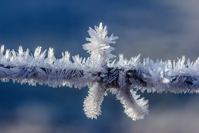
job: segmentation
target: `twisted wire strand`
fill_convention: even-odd
[[[184,56],[176,62],[172,64],[170,60],[164,62],[158,60],[155,62],[148,58],[143,60],[143,63],[140,63],[140,55],[133,57],[129,60],[123,58],[123,55],[119,55],[119,62],[114,61],[115,56],[110,53],[115,49],[109,45],[114,44],[118,38],[112,35],[108,37],[107,27],[103,27],[101,22],[100,25],[95,27],[95,29],[89,28],[88,32],[91,37],[86,40],[90,42],[82,46],[91,56],[87,59],[79,57],[78,55],[72,56],[73,62],[69,60],[70,55],[68,52],[62,53],[62,59],[56,59],[52,47],[48,51],[48,55],[46,58],[46,50],[42,52],[40,47],[36,48],[34,55],[29,54],[29,50],[24,51],[20,46],[18,52],[7,50],[4,55],[4,46],[1,47],[0,52],[0,80],[7,83],[10,79],[14,81],[12,82],[27,83],[30,85],[36,85],[37,83],[41,85],[46,85],[54,87],[66,86],[80,88],[87,86],[89,87],[88,95],[85,99],[84,104],[84,111],[87,117],[92,119],[95,118],[101,114],[101,109],[100,107],[104,96],[108,90],[113,94],[115,94],[117,99],[123,104],[124,112],[133,120],[143,119],[146,113],[148,115],[148,102],[136,94],[137,90],[162,93],[162,92],[185,93],[199,93],[199,58],[194,62],[190,62],[189,58],[186,65]]]

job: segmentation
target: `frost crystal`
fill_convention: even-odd
[[[82,46],[91,55],[87,59],[79,57],[78,55],[72,57],[73,62],[69,60],[70,55],[69,52],[62,53],[62,59],[56,59],[54,55],[53,48],[50,48],[46,58],[46,50],[42,52],[40,47],[36,48],[34,55],[29,54],[29,50],[24,51],[20,46],[18,52],[7,50],[4,55],[4,46],[1,46],[0,53],[0,79],[4,82],[8,82],[11,78],[14,82],[27,83],[30,85],[43,84],[54,87],[65,86],[81,88],[85,86],[89,87],[88,95],[84,101],[84,111],[87,117],[92,119],[95,118],[101,114],[101,110],[100,106],[108,90],[117,96],[116,97],[123,105],[125,113],[133,120],[143,119],[146,113],[148,115],[148,101],[136,95],[136,91],[132,88],[136,88],[142,92],[146,90],[148,92],[156,92],[160,93],[162,92],[185,93],[199,93],[199,58],[193,63],[188,60],[186,65],[184,56],[176,62],[166,61],[153,61],[148,58],[143,60],[142,65],[139,60],[140,55],[133,57],[129,60],[123,58],[120,54],[118,63],[112,60],[116,57],[110,53],[115,49],[109,45],[111,44],[115,44],[115,40],[119,38],[112,35],[108,38],[107,33],[107,27],[103,27],[101,22],[98,28],[96,25],[95,29],[89,28],[88,32],[91,37],[86,40],[90,42]]]
[[[86,38],[87,41],[90,41],[90,43],[85,44],[84,43],[83,48],[88,51],[87,52],[91,54],[90,57],[90,61],[93,65],[94,62],[102,62],[101,66],[106,65],[112,60],[115,56],[109,53],[115,49],[109,45],[117,43],[114,41],[119,38],[118,37],[111,35],[109,38],[107,35],[107,29],[106,25],[103,29],[102,23],[100,23],[99,27],[95,26],[95,30],[91,28],[90,27],[88,32],[91,38]]]

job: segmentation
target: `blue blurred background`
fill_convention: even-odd
[[[197,59],[198,55],[199,41],[199,9],[198,7],[199,1],[193,0],[164,0],[160,1],[156,0],[152,0],[148,1],[144,0],[113,0],[86,0],[88,1],[76,0],[71,1],[39,0],[30,1],[20,0],[0,0],[0,45],[5,45],[5,49],[12,49],[17,50],[19,46],[23,46],[24,50],[29,48],[32,54],[37,46],[42,46],[43,50],[53,47],[57,58],[61,58],[61,52],[68,51],[74,56],[78,54],[83,57],[89,57],[88,53],[82,49],[82,44],[86,43],[85,37],[89,37],[87,32],[89,27],[93,27],[101,22],[108,27],[109,35],[113,34],[120,37],[114,47],[117,49],[112,53],[116,55],[123,53],[125,58],[130,59],[130,57],[136,56],[141,52],[141,63],[144,58],[149,57],[154,60],[158,58],[164,61],[168,59],[175,60],[185,55],[193,61]],[[8,83],[0,83],[0,133],[86,133],[90,132],[95,133],[169,133],[185,133],[189,132],[194,133],[198,133],[199,129],[199,114],[198,116],[199,106],[198,102],[199,98],[199,94],[179,94],[177,95],[168,93],[158,94],[142,93],[141,96],[149,100],[150,115],[146,116],[144,120],[133,121],[124,114],[122,105],[116,100],[114,95],[110,94],[105,98],[102,107],[102,115],[96,120],[87,119],[83,110],[83,103],[84,99],[87,95],[88,88],[86,87],[80,90],[73,88],[64,87],[58,88],[53,88],[46,86],[39,86],[33,87],[26,84],[21,85],[11,81]]]

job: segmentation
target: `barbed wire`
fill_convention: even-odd
[[[73,62],[69,60],[70,55],[68,52],[62,53],[62,59],[56,59],[52,48],[49,49],[47,58],[46,55],[46,50],[41,53],[41,47],[38,47],[35,51],[34,55],[29,54],[29,50],[25,51],[20,46],[18,52],[7,50],[5,54],[3,54],[4,50],[4,46],[1,47],[0,52],[0,79],[4,82],[8,82],[9,80],[13,80],[13,82],[26,83],[30,85],[36,85],[37,83],[41,85],[47,85],[53,87],[67,86],[81,88],[87,86],[89,87],[89,91],[84,103],[84,111],[88,118],[97,118],[97,116],[101,114],[101,110],[100,106],[107,91],[109,91],[116,95],[116,97],[123,105],[125,109],[124,111],[132,120],[143,119],[145,114],[148,114],[148,101],[141,98],[136,93],[137,90],[162,93],[160,92],[187,93],[199,93],[199,58],[193,63],[189,59],[185,65],[185,56],[172,64],[170,60],[164,62],[162,61],[153,61],[148,58],[143,60],[143,64],[139,62],[140,55],[133,57],[129,60],[123,58],[123,54],[119,56],[119,62],[114,61],[115,56],[110,53],[115,49],[109,45],[114,44],[118,38],[112,35],[108,37],[107,28],[102,26],[101,22],[98,28],[96,25],[95,29],[89,28],[89,33],[90,37],[86,40],[91,42],[83,45],[83,48],[92,55],[88,58],[82,58],[77,55],[72,57],[73,58]]]

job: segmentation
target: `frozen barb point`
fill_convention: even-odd
[[[49,48],[48,53],[45,49],[42,53],[41,47],[37,47],[33,55],[29,54],[29,50],[23,51],[23,47],[19,47],[18,53],[13,50],[6,50],[4,55],[4,46],[1,46],[0,53],[0,80],[7,83],[11,78],[13,82],[26,83],[35,86],[37,83],[41,85],[46,85],[54,87],[66,86],[80,88],[87,86],[89,87],[88,95],[84,101],[84,112],[88,118],[95,119],[101,114],[101,104],[104,98],[108,91],[112,92],[123,105],[125,114],[133,120],[143,119],[146,114],[148,114],[148,101],[143,98],[140,98],[132,88],[136,88],[142,92],[146,90],[148,92],[156,92],[160,93],[164,92],[183,93],[199,93],[199,58],[194,62],[187,61],[186,65],[184,56],[176,62],[166,61],[153,61],[148,58],[144,59],[142,65],[139,60],[140,55],[133,57],[129,60],[125,59],[122,54],[118,56],[120,61],[116,62],[112,60],[116,57],[110,53],[115,49],[109,44],[115,44],[118,37],[112,35],[108,37],[107,26],[103,27],[102,23],[93,29],[89,28],[88,32],[91,37],[85,39],[90,42],[85,44],[82,47],[90,54],[90,58],[82,58],[77,55],[72,57],[73,61],[69,60],[70,56],[69,52],[62,53],[62,59],[55,59],[53,48]]]
[[[87,117],[93,119],[93,118],[97,119],[97,115],[98,117],[101,113],[101,107],[100,107],[102,102],[104,98],[104,96],[106,89],[102,87],[97,83],[92,84],[94,85],[89,85],[89,89],[90,87],[88,94],[88,95],[84,101],[84,111]]]
[[[90,61],[93,65],[96,62],[102,62],[101,66],[105,65],[112,60],[115,56],[116,55],[112,55],[111,52],[112,51],[115,49],[109,45],[117,43],[114,41],[119,38],[116,36],[111,35],[110,37],[107,36],[108,32],[107,31],[107,26],[103,27],[101,22],[98,28],[98,26],[95,26],[95,30],[91,28],[89,28],[88,32],[90,36],[90,38],[86,38],[87,41],[89,41],[89,43],[83,45],[83,49],[87,51],[87,52],[91,54],[90,59]]]

